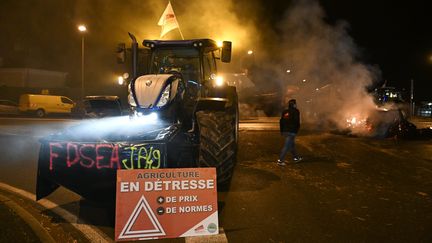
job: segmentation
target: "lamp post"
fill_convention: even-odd
[[[87,29],[85,25],[80,25],[79,24],[78,29],[80,32],[82,37],[81,52],[81,99],[85,98],[84,97],[84,45],[85,40],[84,35],[87,30]]]
[[[125,81],[123,76],[118,76],[118,84],[120,85],[124,85],[125,82],[123,81]]]
[[[411,79],[410,96],[410,106],[411,116],[414,116],[415,112],[414,94],[414,81],[415,80]]]

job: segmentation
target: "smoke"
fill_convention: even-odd
[[[76,3],[74,14],[77,22],[91,22],[91,32],[97,32],[100,40],[106,39],[120,41],[129,41],[128,32],[135,34],[139,40],[150,39],[159,39],[161,28],[157,24],[168,2],[159,0],[146,0],[148,1],[136,0],[122,1],[114,0],[92,1],[81,0]],[[230,40],[236,43],[242,43],[242,46],[253,41],[253,37],[255,32],[251,22],[238,19],[241,13],[235,12],[233,0],[204,1],[192,0],[185,0],[179,1],[173,0],[171,2],[179,24],[185,39],[202,38],[209,38],[217,40]],[[178,30],[174,30],[164,39],[179,39],[181,38]]]
[[[121,42],[130,43],[128,32],[135,35],[139,43],[146,39],[160,39],[161,26],[156,25],[169,1],[153,0],[132,0],[124,1],[112,0],[94,1],[78,0],[73,13],[73,18],[76,23],[87,23],[89,31],[86,35],[89,47],[87,63],[93,70],[90,75],[97,81],[102,78],[104,83],[108,80],[115,85],[117,75],[125,71],[116,67],[114,55],[116,44]],[[232,40],[234,50],[239,51],[247,47],[256,40],[257,33],[251,20],[247,18],[241,19],[242,11],[237,8],[234,0],[213,0],[207,1],[193,0],[171,1],[178,22],[185,39],[206,38],[217,40]],[[180,32],[176,29],[168,33],[163,39],[181,39]]]
[[[261,71],[255,81],[265,87],[272,81],[277,83],[271,87],[279,90],[286,99],[297,98],[305,121],[312,122],[326,120],[335,122],[344,121],[344,117],[353,113],[367,113],[374,105],[365,88],[381,75],[376,68],[363,64],[359,60],[360,54],[356,45],[348,33],[349,25],[343,21],[332,24],[327,23],[325,14],[317,0],[299,0],[288,3],[272,3],[256,0],[206,0],[172,0],[171,3],[185,38],[210,38],[218,40],[229,40],[233,42],[234,56],[230,71],[241,72],[240,68],[247,50],[254,49],[254,58]],[[77,24],[87,24],[88,31],[85,35],[85,81],[86,93],[98,95],[111,94],[106,91],[117,87],[117,76],[125,71],[116,64],[115,51],[116,44],[120,42],[130,43],[127,31],[135,34],[138,40],[159,38],[160,28],[157,23],[168,2],[160,0],[93,0],[64,1],[46,0],[42,3],[32,0],[19,4],[15,1],[5,0],[3,4],[2,19],[12,19],[14,24],[26,29],[28,23],[34,23],[26,33],[13,33],[17,28],[9,26],[4,20],[0,26],[10,32],[11,39],[14,43],[18,37],[32,41],[20,43],[33,47],[25,54],[35,60],[28,65],[39,68],[63,71],[70,73],[70,80],[77,88],[80,84],[81,60],[81,37],[76,28]],[[180,34],[177,30],[172,30],[165,39],[180,39]],[[8,12],[4,9],[15,10]]]
[[[250,21],[242,20],[237,17],[243,13],[239,12],[235,12],[234,0],[210,1],[190,1],[177,1],[172,4],[179,4],[179,12],[178,19],[181,25],[184,26],[182,29],[186,38],[208,38],[218,40],[228,40],[233,42],[234,48],[244,48],[244,46],[248,46],[254,40],[251,37],[255,36],[255,30]]]
[[[27,67],[61,71],[69,73],[71,87],[80,87],[81,75],[81,35],[76,28],[80,24],[85,24],[88,31],[84,34],[85,42],[85,81],[85,86],[88,94],[104,94],[103,87],[117,87],[117,76],[126,70],[116,63],[115,51],[117,44],[121,42],[130,43],[128,32],[133,33],[140,43],[145,39],[159,39],[161,28],[157,24],[169,0],[66,0],[62,1],[52,0],[37,1],[33,0],[14,1],[10,0],[2,0],[0,4],[0,27],[6,34],[0,41],[1,58],[5,67]],[[217,40],[228,40],[233,41],[233,47],[235,51],[245,48],[257,39],[253,19],[244,16],[248,8],[239,7],[238,1],[230,0],[172,0],[171,2],[183,34],[186,39],[199,38],[211,38]],[[163,39],[181,39],[178,30],[173,30]],[[242,4],[250,6],[247,1]]]
[[[341,20],[333,26],[325,21],[326,16],[324,11],[317,1],[309,0],[300,0],[294,2],[285,14],[284,18],[278,25],[278,44],[266,55],[279,57],[276,62],[269,58],[266,62],[269,69],[279,74],[277,78],[280,82],[281,87],[284,91],[285,103],[291,98],[296,98],[302,111],[303,121],[323,125],[327,123],[335,124],[341,127],[346,127],[346,117],[351,116],[367,116],[375,107],[372,97],[365,90],[380,76],[380,72],[374,67],[364,64],[359,61],[360,54],[355,43],[348,33],[349,24]]]

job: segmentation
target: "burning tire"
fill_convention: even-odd
[[[236,119],[235,114],[223,112],[211,111],[200,111],[196,113],[200,133],[199,158],[199,166],[204,167],[216,167],[218,184],[221,187],[229,186],[231,180],[236,159]]]

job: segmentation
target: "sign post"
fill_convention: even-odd
[[[125,170],[117,170],[116,216],[115,231],[115,241],[122,241],[185,237],[192,236],[214,235],[219,233],[217,204],[216,173],[215,168],[184,168],[180,169]]]

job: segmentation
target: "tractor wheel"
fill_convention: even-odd
[[[236,152],[237,150],[239,134],[239,111],[238,100],[238,96],[235,90],[233,90],[230,95],[231,105],[228,109],[227,109],[230,114],[234,116],[234,121],[233,119],[234,125],[233,123],[235,130],[235,140]]]
[[[228,188],[232,177],[236,160],[236,119],[234,114],[221,111],[200,111],[196,113],[199,128],[200,138],[199,165],[201,167],[215,167],[217,171],[217,179],[219,188]]]

